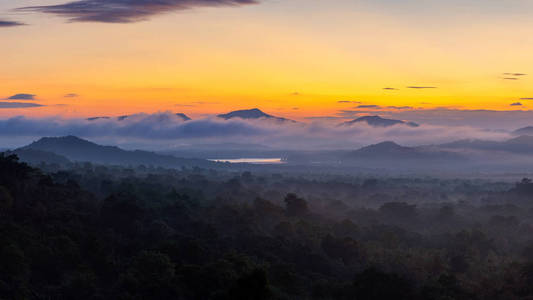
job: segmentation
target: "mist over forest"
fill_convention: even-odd
[[[403,145],[386,140],[360,147],[317,149],[305,144],[295,147],[266,147],[244,139],[246,143],[202,143],[165,149],[137,150],[115,145],[104,145],[73,135],[43,137],[16,148],[7,149],[0,156],[0,296],[7,299],[434,299],[528,299],[533,296],[533,180],[533,139],[524,128],[519,134],[507,133],[500,139],[457,139],[439,144]],[[340,131],[369,128],[399,132],[418,130],[425,125],[371,116],[329,128]],[[73,130],[69,133],[104,129],[103,124],[125,122],[129,116],[119,119],[99,118],[87,120],[89,128]],[[254,111],[255,117],[274,126],[309,126]],[[129,133],[134,123],[107,130]],[[224,124],[233,130],[251,122],[237,116],[239,126]],[[181,115],[171,115],[182,123],[195,122]],[[226,114],[220,123],[233,122],[234,114]]]

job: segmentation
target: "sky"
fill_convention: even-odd
[[[141,113],[182,112],[194,118],[204,118],[233,110],[258,107],[269,113],[303,122],[351,118],[366,114],[376,114],[438,125],[459,125],[497,129],[533,125],[533,71],[533,1],[525,0],[404,0],[159,0],[0,0],[0,118],[59,118],[66,119]]]

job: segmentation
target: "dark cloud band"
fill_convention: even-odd
[[[173,11],[184,10],[200,7],[235,6],[239,6],[258,3],[258,0],[79,0],[56,5],[40,6],[35,6],[19,8],[18,10],[39,12],[57,15],[68,18],[72,22],[93,22],[116,23],[131,23],[146,20],[153,16]]]
[[[6,99],[9,100],[35,100],[35,96],[37,95],[24,93],[20,93],[11,96]]]
[[[525,76],[528,74],[522,73],[503,73],[504,75],[511,76]]]
[[[8,109],[25,108],[40,107],[45,106],[40,104],[28,102],[22,103],[24,102],[0,102],[0,109]]]
[[[12,21],[0,20],[0,27],[12,27],[26,25],[26,24],[18,22]]]
[[[359,108],[373,108],[378,109],[382,107],[378,105],[360,105],[356,107]]]

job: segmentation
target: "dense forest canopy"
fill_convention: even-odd
[[[282,173],[227,171],[198,168],[167,169],[141,166],[134,168],[77,163],[58,169],[56,165],[41,164],[39,169],[20,162],[15,155],[1,155],[0,161],[0,298],[5,299],[524,299],[533,297],[533,182],[527,178],[515,184],[482,180],[454,179],[438,179],[427,177],[374,177],[314,174],[308,176]]]

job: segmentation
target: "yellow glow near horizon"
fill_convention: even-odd
[[[340,110],[354,110],[358,104],[340,104],[340,100],[360,101],[362,105],[405,106],[428,108],[441,107],[502,110],[517,109],[509,106],[523,97],[533,97],[533,89],[530,76],[523,76],[516,80],[504,80],[504,72],[527,73],[533,69],[531,20],[462,22],[428,26],[427,20],[415,25],[412,21],[373,13],[346,11],[305,11],[298,17],[270,11],[264,12],[257,6],[242,8],[211,9],[161,16],[149,22],[130,24],[64,24],[59,20],[45,20],[46,31],[30,25],[2,31],[0,86],[0,98],[19,93],[36,93],[38,102],[47,107],[24,109],[1,109],[0,116],[26,115],[33,116],[61,115],[68,116],[120,115],[139,112],[174,111],[198,116],[246,108],[259,107],[267,112],[298,119],[308,116],[334,115]],[[435,86],[437,89],[408,89],[407,86]],[[80,94],[78,98],[63,98],[68,93]],[[530,109],[529,102],[523,101],[522,109]],[[385,91],[383,87],[395,87],[398,91]]]

